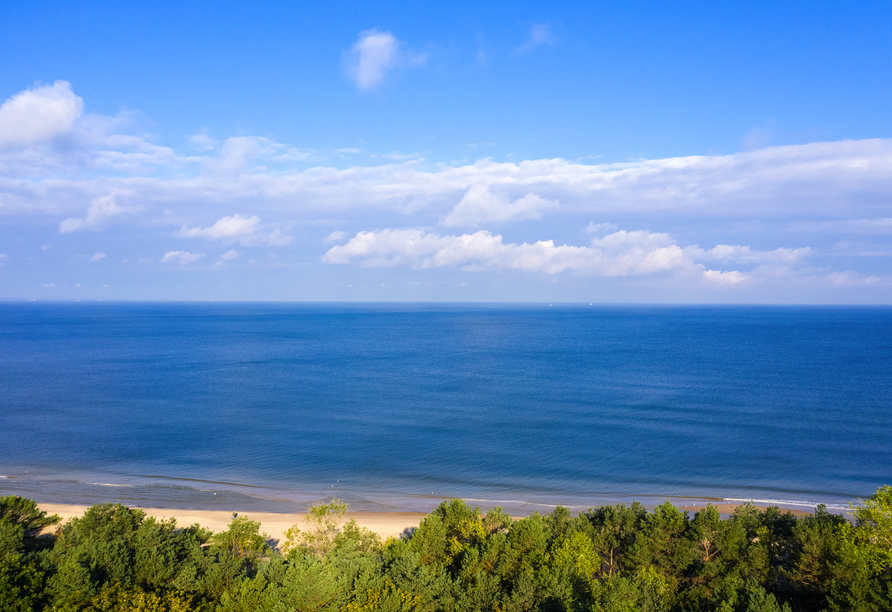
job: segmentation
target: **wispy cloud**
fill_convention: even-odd
[[[544,23],[542,24],[533,24],[530,29],[529,35],[526,41],[522,44],[514,49],[513,55],[521,55],[527,53],[540,46],[545,45],[552,45],[558,42],[558,38],[554,33],[550,24]]]
[[[219,239],[231,242],[236,241],[243,245],[249,246],[266,244],[276,246],[285,246],[292,240],[292,236],[286,236],[278,229],[270,231],[263,231],[260,218],[256,216],[247,217],[239,214],[230,216],[224,217],[207,227],[190,227],[183,225],[176,235],[180,237],[189,238],[201,237],[211,239]]]
[[[104,228],[110,218],[137,211],[140,207],[128,207],[118,205],[116,201],[117,197],[114,193],[93,200],[84,218],[68,218],[61,222],[59,228],[59,233],[63,234],[83,229],[91,229],[95,230]]]
[[[189,141],[192,146],[195,150],[203,152],[213,150],[218,145],[218,141],[209,135],[206,129],[204,129],[199,132],[190,136]]]
[[[348,53],[347,66],[348,74],[356,83],[359,89],[366,90],[375,86],[381,82],[388,70],[392,69],[396,63],[399,44],[396,38],[389,32],[381,32],[376,29],[372,29],[361,33],[357,41]]]
[[[192,253],[185,251],[169,251],[164,254],[161,260],[162,263],[178,263],[181,265],[192,263],[205,256],[205,253]]]
[[[92,262],[97,262],[101,260],[106,258],[107,257],[106,253],[98,252],[90,258],[91,263]]]
[[[74,243],[91,241],[86,231],[127,231],[155,245],[174,237],[250,247],[267,246],[271,257],[284,255],[364,266],[450,267],[472,270],[523,270],[550,275],[549,269],[596,275],[619,269],[638,276],[644,261],[685,262],[681,266],[655,269],[688,274],[716,287],[753,287],[767,279],[809,275],[829,287],[872,287],[884,285],[877,257],[888,257],[885,239],[892,230],[892,139],[825,142],[759,148],[730,155],[689,156],[616,163],[584,163],[559,159],[532,159],[515,162],[480,159],[472,163],[439,163],[397,153],[378,165],[339,167],[308,163],[316,153],[254,135],[196,141],[188,154],[155,145],[124,116],[83,115],[80,99],[65,82],[16,94],[0,107],[9,116],[33,126],[57,112],[46,131],[13,132],[0,149],[0,208],[6,224],[18,217],[62,233],[52,251],[61,258]],[[632,243],[635,232],[620,233],[619,227],[647,228],[652,236],[679,235],[660,246]],[[166,264],[192,263],[204,254],[184,250],[165,253]],[[625,240],[622,246],[591,242],[573,244],[585,231],[597,240]],[[842,257],[857,270],[833,270]],[[48,238],[35,233],[29,245],[39,245]],[[853,246],[842,251],[832,246],[844,240]],[[136,263],[142,253],[119,253]],[[853,263],[860,253],[873,260]],[[95,245],[72,252],[93,253]],[[16,263],[24,258],[7,250]]]
[[[513,201],[501,194],[495,192],[487,185],[473,185],[451,212],[441,219],[441,224],[449,227],[460,226],[477,226],[483,223],[525,220],[541,218],[543,211],[555,209],[560,205],[557,201],[543,198],[534,193],[529,193]]]
[[[345,55],[345,61],[347,74],[356,84],[360,90],[370,90],[382,82],[388,72],[399,66],[405,65],[416,66],[425,63],[427,58],[426,54],[408,51],[400,41],[389,31],[382,31],[375,28],[360,33],[357,41]]]

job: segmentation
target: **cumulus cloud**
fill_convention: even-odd
[[[279,229],[267,232],[263,231],[260,218],[254,216],[248,217],[238,214],[224,217],[207,227],[197,227],[191,228],[184,224],[176,235],[180,237],[189,238],[201,237],[209,239],[219,239],[230,242],[236,241],[243,245],[249,246],[258,245],[284,246],[290,243],[293,237],[284,235]]]
[[[754,287],[763,279],[807,274],[828,286],[871,285],[878,255],[889,256],[885,239],[892,231],[892,139],[826,142],[762,148],[729,155],[693,156],[614,163],[584,163],[558,159],[534,159],[510,163],[483,158],[472,163],[440,163],[393,154],[391,163],[353,167],[305,166],[316,154],[262,137],[244,136],[214,140],[199,133],[188,156],[153,144],[127,114],[105,117],[82,114],[81,102],[66,82],[18,93],[1,106],[3,118],[46,114],[45,128],[0,130],[0,212],[7,221],[18,215],[56,225],[60,234],[138,223],[142,232],[250,246],[290,244],[290,227],[299,226],[307,238],[302,247],[332,260],[343,258],[362,266],[377,260],[415,267],[448,260],[462,239],[489,247],[495,255],[453,264],[467,269],[527,269],[517,264],[499,264],[520,253],[539,262],[532,269],[561,269],[599,275],[623,248],[602,244],[560,244],[584,230],[590,238],[619,240],[619,226],[644,225],[656,232],[667,229],[684,233],[685,242],[662,245],[667,255],[679,248],[691,271],[714,285]],[[453,245],[414,261],[402,251],[350,255],[362,234],[327,234],[331,227],[389,227],[388,232],[423,231],[418,244]],[[810,272],[803,262],[831,253],[848,257],[874,257],[857,281],[845,273],[831,282],[831,260],[822,258],[825,267]],[[397,40],[397,61],[383,72],[409,61]],[[501,226],[533,219],[547,222],[513,229]],[[853,246],[845,254],[831,246],[842,239]],[[384,234],[372,232],[367,237],[379,250]],[[707,230],[710,247],[694,245]],[[508,231],[523,231],[523,241],[512,238]],[[455,230],[430,231],[437,224]],[[759,250],[736,243],[773,247]],[[568,264],[572,256],[589,263]],[[561,236],[555,244],[543,239]],[[595,266],[594,250],[602,254]]]
[[[220,259],[227,260],[233,260],[239,257],[240,253],[239,253],[234,249],[220,255]]]
[[[748,275],[745,274],[738,271],[726,271],[724,272],[716,270],[704,270],[703,273],[704,278],[710,282],[718,285],[731,286],[737,285],[749,279]]]
[[[451,213],[441,219],[441,223],[446,226],[475,226],[488,222],[498,222],[540,219],[544,210],[555,209],[560,205],[557,201],[543,198],[533,193],[529,193],[522,197],[512,201],[501,194],[495,194],[487,185],[474,185],[467,192]]]
[[[723,156],[693,156],[608,164],[586,164],[559,159],[530,160],[514,163],[485,159],[464,165],[430,164],[414,159],[399,163],[341,169],[323,166],[300,169],[293,164],[314,159],[312,151],[301,150],[261,137],[242,136],[226,139],[205,154],[184,156],[134,136],[107,131],[120,124],[110,120],[88,133],[84,127],[71,148],[48,149],[39,143],[23,149],[0,149],[0,206],[5,214],[42,212],[68,216],[60,228],[63,232],[95,227],[110,214],[80,216],[73,213],[112,192],[126,195],[134,210],[160,210],[187,201],[191,207],[251,207],[251,213],[292,211],[304,216],[342,214],[351,211],[411,213],[428,210],[430,222],[441,218],[448,227],[479,227],[487,223],[557,215],[595,217],[648,214],[670,214],[695,219],[784,219],[808,231],[807,223],[818,223],[829,231],[888,231],[892,210],[888,196],[892,191],[892,139],[816,143],[769,148]],[[845,225],[849,219],[875,220],[871,223]],[[58,180],[58,172],[68,172],[67,180]]]
[[[372,232],[360,232],[346,244],[332,247],[323,258],[326,263],[341,264],[357,261],[364,267],[389,267],[401,265],[416,268],[459,267],[466,270],[497,270],[510,269],[549,274],[555,274],[568,270],[603,276],[623,276],[645,274],[681,267],[686,263],[685,253],[667,235],[647,232],[621,232],[593,241],[590,246],[555,245],[551,240],[532,243],[504,243],[501,235],[494,235],[487,231],[479,231],[472,234],[442,236],[419,229],[389,229]]]
[[[247,217],[237,214],[230,216],[221,218],[211,226],[204,228],[199,227],[193,228],[188,228],[185,224],[180,230],[178,234],[181,237],[202,237],[214,239],[227,238],[235,238],[254,234],[258,232],[260,227],[260,220],[257,216]]]
[[[669,234],[655,232],[619,230],[600,238],[593,238],[587,246],[557,245],[550,240],[533,243],[504,243],[503,237],[483,230],[470,234],[443,236],[416,228],[360,232],[345,244],[332,247],[323,258],[324,263],[335,264],[357,263],[363,267],[384,267],[405,266],[417,269],[455,267],[470,271],[493,270],[515,270],[552,275],[568,271],[604,277],[625,277],[684,270],[703,277],[710,285],[733,286],[760,274],[759,269],[746,273],[735,270],[726,271],[707,269],[700,261],[709,260],[714,250],[705,250],[694,245],[682,248]],[[796,260],[808,254],[808,249],[781,249],[765,252],[741,246],[721,245],[719,249],[725,261],[737,264],[779,260],[794,261],[787,253],[796,251]]]
[[[419,65],[426,61],[426,54],[413,53],[403,49],[401,44],[391,32],[378,30],[374,28],[360,33],[358,40],[345,55],[346,69],[348,76],[355,81],[358,88],[362,90],[368,90],[373,88],[381,82],[389,71],[402,64]]]
[[[205,256],[205,253],[192,253],[185,251],[167,251],[160,261],[163,263],[179,263],[180,265],[184,265],[195,262],[197,260]]]
[[[23,146],[49,140],[70,131],[75,121],[81,116],[83,105],[82,99],[74,94],[69,83],[65,81],[56,81],[53,85],[41,86],[26,90],[7,99],[0,107],[0,147]]]
[[[92,262],[97,262],[107,257],[108,256],[104,253],[98,252],[90,258],[91,263]]]
[[[137,211],[139,207],[125,207],[117,205],[115,193],[94,199],[89,208],[87,214],[84,218],[69,218],[64,220],[60,223],[59,232],[63,234],[83,229],[91,229],[96,230],[101,229],[105,226],[108,219],[121,215]]]
[[[525,42],[514,50],[514,55],[524,54],[541,45],[552,45],[558,41],[558,37],[554,33],[550,24],[546,23],[542,24],[535,24],[531,26],[528,38]]]

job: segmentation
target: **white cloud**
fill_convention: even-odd
[[[762,276],[778,273],[778,269],[758,268],[751,272],[708,270],[699,261],[710,260],[712,251],[693,246],[682,248],[668,234],[644,231],[616,231],[603,237],[592,239],[588,246],[556,245],[550,240],[533,243],[504,243],[502,236],[480,231],[470,234],[441,236],[421,229],[388,229],[379,231],[361,232],[345,244],[332,247],[323,258],[324,263],[335,264],[359,263],[362,267],[383,267],[406,266],[418,269],[456,267],[465,270],[519,270],[552,275],[567,271],[606,277],[637,276],[682,269],[700,275],[711,284],[732,286],[749,279],[754,274]],[[719,250],[726,261],[737,263],[782,261],[789,263],[807,256],[809,249],[778,249],[774,251],[758,251],[747,247],[723,245]],[[795,251],[797,257],[788,256]]]
[[[110,131],[126,125],[114,118],[98,118],[87,127],[83,116],[75,127],[79,135],[69,147],[53,148],[42,145],[0,152],[0,206],[5,214],[43,212],[68,217],[59,228],[63,232],[102,226],[95,221],[114,215],[80,217],[74,213],[112,192],[118,193],[137,209],[163,211],[173,205],[216,210],[220,205],[246,207],[259,216],[297,213],[305,218],[323,210],[327,216],[355,210],[371,215],[382,209],[406,214],[429,210],[429,222],[448,218],[450,223],[472,227],[506,215],[558,213],[541,205],[545,202],[560,202],[559,214],[595,217],[650,213],[680,215],[699,222],[708,217],[723,219],[786,219],[791,225],[825,223],[827,231],[844,231],[848,219],[888,220],[892,215],[892,140],[845,141],[776,147],[724,156],[696,156],[593,165],[551,158],[503,164],[487,159],[464,165],[426,164],[420,160],[366,167],[296,169],[287,165],[312,159],[313,153],[258,137],[228,138],[210,153],[185,157],[136,137]],[[512,205],[532,193],[543,201],[524,201],[521,206],[472,206],[470,200],[456,207],[467,196],[487,192]],[[271,170],[260,163],[284,163],[284,169]],[[872,231],[864,224],[849,228],[853,231]],[[874,226],[873,232],[886,231],[883,224]],[[166,171],[172,167],[180,169],[175,175]]]
[[[596,234],[611,232],[617,230],[618,228],[615,224],[611,223],[594,223],[594,221],[590,221],[588,225],[584,229],[585,233]]]
[[[165,253],[161,260],[162,263],[177,263],[184,265],[191,263],[205,256],[205,253],[192,253],[185,251],[170,251]]]
[[[706,251],[701,250],[696,254],[699,260],[711,261],[749,263],[784,263],[788,264],[798,262],[809,254],[811,250],[809,247],[794,248],[780,248],[770,251],[762,251],[752,250],[750,246],[730,245],[719,245]]]
[[[140,207],[125,207],[119,206],[116,202],[116,194],[104,195],[93,200],[84,218],[68,218],[61,222],[59,228],[59,233],[63,234],[83,229],[92,229],[97,230],[103,228],[109,218],[137,211]]]
[[[137,224],[140,233],[160,240],[173,234],[250,246],[288,244],[292,227],[301,227],[300,257],[318,256],[321,242],[344,249],[357,241],[344,234],[325,238],[331,227],[426,228],[421,244],[476,236],[470,243],[489,244],[476,228],[506,233],[496,255],[454,265],[458,267],[497,269],[515,253],[540,254],[540,269],[561,268],[573,254],[588,263],[567,265],[566,270],[603,269],[615,254],[606,244],[558,245],[584,228],[591,238],[607,239],[621,226],[645,226],[657,232],[669,228],[684,235],[684,243],[671,243],[658,248],[678,247],[691,268],[687,277],[724,286],[745,275],[738,285],[751,288],[768,279],[810,274],[811,283],[877,285],[870,273],[877,269],[876,257],[888,256],[887,238],[892,228],[892,139],[827,142],[763,148],[731,155],[693,156],[614,163],[587,163],[557,159],[436,163],[399,153],[377,157],[395,162],[353,167],[305,166],[315,153],[260,137],[243,136],[215,141],[200,135],[192,143],[203,151],[184,154],[152,144],[152,136],[140,130],[136,115],[124,113],[111,117],[82,114],[80,101],[67,83],[17,93],[2,108],[2,116],[36,116],[28,108],[44,109],[50,115],[45,131],[3,132],[0,139],[20,144],[0,147],[0,214],[8,225],[16,215],[57,227],[60,233]],[[872,256],[857,279],[830,268],[844,256],[847,267],[858,267],[850,258]],[[501,223],[546,218],[548,223],[530,224],[503,230]],[[397,40],[397,59],[388,70],[411,62]],[[406,258],[405,266],[447,260],[429,255],[417,261]],[[452,228],[453,236],[430,233],[437,222]],[[355,255],[347,259],[363,266],[374,260],[372,250],[369,257]],[[809,272],[803,261],[819,259],[824,267]],[[851,245],[845,252],[832,246],[843,238]],[[783,246],[764,250],[732,243]],[[712,248],[695,246],[708,234],[710,244]],[[35,232],[31,243],[38,245],[46,238]],[[557,245],[537,238],[561,237]],[[595,267],[593,250],[603,253]],[[241,211],[226,218],[223,211]]]
[[[315,153],[311,151],[300,150],[271,140],[265,137],[247,136],[226,138],[220,146],[216,156],[201,159],[210,172],[221,174],[239,175],[249,167],[249,160],[260,159],[276,163],[289,163],[305,161],[314,159]]]
[[[747,275],[738,271],[728,271],[724,272],[715,270],[704,270],[703,275],[707,280],[718,285],[733,286],[741,283],[749,279]]]
[[[320,167],[297,171],[275,172],[262,168],[245,169],[248,149],[256,151],[257,141],[242,141],[223,156],[210,157],[205,165],[230,168],[225,176],[189,176],[174,178],[146,176],[24,181],[18,176],[5,180],[0,172],[0,191],[6,213],[77,206],[82,199],[102,196],[95,192],[115,188],[127,193],[128,201],[148,206],[188,201],[194,206],[252,206],[256,210],[299,211],[302,216],[323,210],[327,216],[342,211],[390,210],[397,212],[430,211],[433,219],[448,215],[473,186],[481,193],[488,190],[514,203],[531,192],[544,200],[560,202],[561,215],[612,216],[651,213],[681,215],[700,221],[706,218],[768,219],[785,218],[793,222],[823,218],[890,218],[892,211],[887,195],[892,193],[892,140],[868,140],[777,147],[728,156],[671,158],[630,163],[587,165],[558,159],[503,163],[486,160],[463,166],[423,166],[416,162],[341,169]],[[466,207],[463,222],[471,224],[470,214],[475,208]],[[485,207],[480,210],[485,219],[492,213]]]
[[[7,259],[7,255],[5,254],[0,254],[0,267],[3,267],[4,264]]]
[[[741,143],[744,150],[753,150],[768,147],[771,143],[774,133],[774,120],[769,120],[765,125],[755,127],[748,132],[743,138]]]
[[[90,261],[93,262],[97,262],[107,257],[108,256],[104,253],[98,252],[93,256],[91,257]]]
[[[342,148],[337,150],[338,153],[347,154],[356,154],[361,153],[361,150],[357,148]]]
[[[872,275],[866,276],[852,270],[840,272],[835,272],[827,273],[823,278],[826,284],[836,287],[852,287],[876,285],[888,285],[892,284],[892,278],[888,277],[880,277]]]
[[[55,284],[53,283],[45,283],[40,286],[44,287],[55,287]]]
[[[382,81],[387,71],[395,66],[399,45],[397,39],[389,32],[381,32],[376,29],[372,29],[360,33],[359,38],[350,51],[347,59],[348,63],[347,70],[349,75],[361,90],[370,89]]]
[[[554,33],[549,23],[535,24],[531,26],[529,36],[525,42],[514,50],[514,55],[524,54],[539,46],[546,44],[551,46],[558,41],[558,37]]]
[[[258,232],[260,228],[260,220],[257,216],[247,217],[237,214],[230,216],[221,218],[211,226],[204,228],[199,227],[193,228],[188,228],[185,224],[178,233],[179,236],[188,238],[197,237],[202,237],[214,239],[227,238],[235,238],[254,234]]]
[[[255,216],[248,217],[238,214],[221,218],[211,226],[190,228],[186,225],[182,226],[177,235],[184,238],[190,238],[201,237],[211,239],[220,239],[230,242],[236,241],[245,246],[258,245],[284,246],[290,243],[293,237],[284,235],[279,229],[268,232],[262,231],[261,219]]]
[[[227,260],[233,260],[239,257],[240,253],[239,253],[234,249],[220,255],[220,259]]]
[[[51,245],[41,245],[41,250],[45,251],[50,249],[52,248]]]
[[[345,238],[347,234],[343,231],[333,231],[326,237],[323,243],[326,244],[330,244],[334,243],[339,242]]]
[[[522,197],[512,202],[501,194],[494,194],[487,185],[474,185],[467,192],[451,213],[441,219],[441,224],[452,227],[457,226],[476,226],[486,222],[498,222],[540,219],[544,210],[555,209],[560,205],[556,200],[545,199],[533,193],[529,193]]]
[[[37,87],[23,91],[7,99],[0,107],[0,147],[9,146],[24,146],[48,140],[71,131],[74,123],[82,114],[83,100],[72,92],[70,83],[60,80],[51,85]]]
[[[672,243],[668,235],[645,232],[620,232],[592,242],[591,246],[581,247],[565,245],[557,246],[550,240],[529,244],[503,243],[502,236],[480,231],[470,234],[441,236],[418,229],[393,229],[373,232],[360,232],[346,244],[332,247],[323,258],[326,263],[343,264],[358,260],[363,267],[389,267],[401,265],[416,268],[459,267],[465,270],[491,270],[510,269],[552,274],[570,270],[602,276],[624,276],[645,274],[678,268],[689,263],[682,249]]]
[[[360,33],[357,41],[345,55],[346,70],[349,77],[354,80],[358,88],[362,90],[368,90],[373,88],[381,82],[389,71],[400,65],[418,66],[426,62],[427,55],[423,53],[417,53],[406,50],[391,32],[378,30],[374,28]]]
[[[208,135],[207,130],[204,129],[199,132],[190,136],[189,139],[190,143],[195,150],[200,151],[209,151],[214,149],[217,145],[219,141]]]

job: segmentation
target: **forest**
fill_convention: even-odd
[[[343,521],[346,507],[339,499],[312,508],[305,523],[293,526],[279,545],[272,548],[256,522],[240,515],[222,533],[145,516],[143,511],[116,504],[98,504],[47,534],[61,520],[40,510],[35,501],[15,496],[0,497],[0,610],[7,612],[53,611],[58,612],[156,611],[161,612],[321,612],[550,611],[708,611],[713,612],[892,611],[892,487],[885,486],[851,510],[851,520],[818,506],[813,515],[799,518],[773,507],[762,511],[747,503],[725,518],[712,505],[692,515],[666,503],[650,511],[637,503],[594,508],[575,516],[564,507],[516,520],[496,508],[485,513],[458,499],[444,502],[413,531],[385,541],[353,521]]]

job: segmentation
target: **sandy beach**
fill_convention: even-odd
[[[345,516],[345,522],[354,519],[360,526],[368,528],[385,539],[392,536],[396,538],[406,531],[417,527],[425,514],[418,512],[348,512]],[[147,515],[160,519],[175,518],[179,526],[187,526],[197,523],[216,532],[225,530],[232,519],[232,512],[225,511],[168,509],[152,508],[141,508]],[[261,532],[266,534],[273,545],[283,542],[285,531],[295,524],[302,528],[306,525],[306,513],[285,514],[281,513],[249,512],[239,512],[239,517],[246,517],[261,523]],[[82,516],[89,506],[66,504],[42,504],[38,506],[49,514],[58,514],[65,521],[71,518]]]
[[[426,514],[419,512],[348,512],[345,516],[345,521],[355,519],[358,524],[371,530],[385,539],[389,537],[397,537],[417,527]],[[225,530],[232,519],[232,511],[166,509],[146,507],[141,509],[148,515],[160,519],[175,518],[179,526],[187,526],[197,523],[216,532]],[[283,541],[286,530],[297,524],[302,529],[306,523],[306,513],[239,512],[239,516],[261,522],[261,532],[266,534],[270,543],[276,546]],[[38,506],[49,514],[57,514],[65,521],[71,518],[82,516],[89,507],[85,505],[41,503]],[[713,505],[723,514],[733,513],[738,504],[720,503]],[[679,508],[693,513],[706,507],[702,505],[679,506]],[[812,513],[803,510],[793,509],[781,509],[790,512],[797,516],[805,516]],[[763,511],[767,506],[755,506]]]

